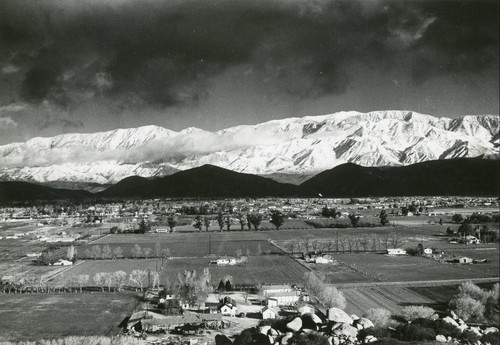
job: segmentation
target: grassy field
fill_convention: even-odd
[[[161,250],[168,248],[172,257],[201,257],[209,255],[236,255],[236,250],[241,250],[242,254],[257,255],[261,253],[270,254],[279,254],[283,251],[265,240],[253,240],[249,239],[243,240],[227,240],[221,239],[209,240],[208,235],[203,236],[197,236],[196,239],[187,237],[176,240],[171,240],[162,236],[156,242],[146,242],[138,241],[138,245],[140,246],[142,253],[141,257],[145,257],[145,249],[149,248],[150,252],[149,257],[154,256],[156,243],[160,243]],[[118,246],[122,249],[124,257],[134,257],[133,252],[136,243],[126,242],[118,242],[102,244],[103,242],[98,241],[92,244],[78,247],[78,257],[83,258],[90,258],[92,247],[97,246],[102,247],[108,244],[113,252]],[[149,237],[150,240],[154,238]]]
[[[249,257],[247,266],[222,266],[210,265],[210,271],[213,283],[217,284],[225,276],[230,274],[233,278],[235,284],[257,284],[261,283],[274,284],[296,284],[301,282],[304,274],[308,270],[288,256],[266,255],[262,256],[255,256]],[[175,260],[169,260],[162,271],[162,281],[172,281],[176,279],[178,272],[182,272],[187,269],[196,269],[201,271],[208,261],[205,259],[193,259],[189,260],[179,259]]]
[[[464,279],[490,277],[498,277],[498,263],[492,263],[472,265],[466,265],[442,263],[424,257],[402,256],[390,256],[382,254],[361,253],[359,254],[335,254],[334,259],[341,261],[348,265],[379,279],[383,281],[412,281],[456,279]],[[497,261],[498,259],[498,250],[497,252]]]
[[[121,329],[117,327],[124,318],[131,313],[139,302],[136,294],[129,292],[125,293],[94,293],[72,294],[68,293],[60,294],[0,294],[0,301],[0,325],[0,341],[8,341],[37,340],[43,338],[57,338],[72,335],[109,335],[118,334]]]
[[[307,269],[294,260],[286,256],[267,255],[249,257],[247,266],[218,266],[210,263],[211,258],[184,258],[165,260],[163,268],[161,266],[161,260],[153,259],[139,259],[107,260],[85,261],[54,278],[54,282],[66,282],[73,276],[83,274],[89,275],[91,280],[96,273],[103,272],[111,272],[122,270],[129,274],[133,269],[149,270],[155,271],[157,267],[160,272],[160,281],[161,285],[170,285],[177,282],[177,275],[187,270],[195,270],[198,272],[202,272],[204,268],[209,267],[212,278],[212,283],[216,286],[222,278],[228,275],[232,276],[235,284],[255,284],[264,283],[273,284],[300,283],[304,274]]]
[[[309,268],[320,276],[323,277],[325,282],[335,284],[350,283],[354,283],[371,282],[376,280],[357,271],[352,268],[345,265],[339,264],[335,265],[331,264],[306,264]]]
[[[368,309],[375,308],[384,308],[395,314],[400,314],[403,307],[410,305],[423,305],[435,308],[440,305],[449,300],[450,296],[427,296],[411,289],[407,287],[393,286],[383,286],[379,287],[368,287],[341,289],[346,299],[347,305],[345,310],[349,313],[353,313],[360,316],[364,314]],[[436,287],[437,289],[442,287]]]

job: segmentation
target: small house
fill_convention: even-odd
[[[220,314],[228,316],[235,316],[237,313],[237,307],[234,305],[230,303],[226,303],[219,307]]]
[[[292,286],[288,285],[264,285],[263,284],[262,289],[263,294],[267,296],[267,295],[275,293],[287,292],[291,292],[294,290]]]
[[[272,308],[266,306],[266,307],[263,308],[261,312],[262,318],[263,319],[276,319],[278,315],[278,313],[276,309]]]
[[[321,257],[317,257],[315,260],[316,263],[319,264],[326,264],[333,263],[333,261],[332,259],[325,256]]]
[[[294,305],[299,299],[299,294],[295,291],[290,292],[273,293],[268,295],[268,296],[277,300],[279,306],[286,305]]]
[[[405,255],[407,254],[406,250],[399,248],[393,248],[391,249],[387,249],[387,254],[390,255]]]
[[[222,265],[220,266],[229,265],[236,265],[237,261],[236,258],[232,257],[223,257],[225,258],[221,258],[217,259],[217,265]]]
[[[431,255],[433,252],[431,248],[425,248],[423,252],[425,255]]]
[[[465,236],[465,243],[468,244],[478,244],[480,243],[479,238],[478,240],[475,236],[467,235],[469,236]]]
[[[471,264],[473,263],[473,259],[468,257],[462,257],[458,259],[458,263],[463,264]]]
[[[267,306],[270,307],[277,307],[278,305],[278,300],[275,298],[267,298],[266,303]]]

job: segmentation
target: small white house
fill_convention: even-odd
[[[390,255],[405,255],[407,254],[406,250],[399,248],[393,248],[391,249],[387,249],[387,254]]]
[[[221,258],[217,259],[217,265],[223,265],[221,266],[228,265],[236,265],[237,261],[236,258],[232,257],[223,257],[225,258]]]
[[[458,262],[462,264],[471,264],[473,263],[473,259],[468,257],[462,257],[458,259]]]
[[[228,316],[235,316],[237,312],[237,307],[234,305],[230,303],[226,303],[220,307],[220,314]]]
[[[268,307],[277,307],[278,305],[278,300],[275,298],[267,298],[266,303]]]
[[[61,259],[56,262],[52,264],[55,266],[68,266],[73,265],[73,262],[68,260]]]
[[[261,312],[262,318],[263,319],[276,319],[276,318],[278,314],[276,310],[272,308],[270,308],[266,306],[266,307],[263,308]]]
[[[317,257],[315,260],[316,263],[319,264],[325,264],[332,263],[333,261],[332,259],[324,256],[322,257]]]
[[[433,252],[431,248],[425,248],[423,252],[424,252],[425,255],[431,255]]]

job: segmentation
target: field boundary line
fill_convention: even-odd
[[[44,278],[44,282],[46,282],[53,279],[54,278],[65,272],[66,272],[75,267],[85,262],[85,260],[81,260],[76,263],[76,264],[69,266],[68,267],[53,274],[48,276],[49,277]]]
[[[455,285],[466,282],[481,283],[496,282],[500,282],[500,277],[491,277],[487,278],[480,278],[458,279],[439,280],[423,281],[413,281],[379,282],[355,283],[351,283],[331,284],[338,288],[358,288],[382,286],[411,286],[409,287],[418,286],[434,286],[451,285]]]

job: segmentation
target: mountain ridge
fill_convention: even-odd
[[[453,159],[424,162],[402,167],[363,167],[353,163],[346,163],[318,174],[299,186],[281,183],[256,175],[240,173],[211,165],[205,165],[159,178],[146,178],[138,176],[128,177],[100,192],[94,193],[78,190],[57,189],[24,182],[0,182],[0,202],[69,199],[89,199],[156,198],[218,198],[267,197],[315,197],[418,196],[458,195],[479,196],[498,196],[499,188],[498,173],[500,169],[498,161],[473,158]]]
[[[481,157],[497,159],[500,140],[498,115],[465,115],[457,118],[437,117],[409,111],[377,111],[366,113],[350,111],[324,115],[289,118],[269,121],[253,125],[240,125],[212,132],[197,128],[191,127],[178,132],[154,125],[86,134],[63,134],[50,138],[34,138],[22,143],[13,143],[0,146],[0,180],[24,181],[41,183],[58,182],[113,184],[128,176],[160,177],[206,164],[218,166],[234,171],[270,177],[278,181],[299,183],[316,174],[344,163],[350,162],[365,166],[403,166],[424,161],[465,157]]]

